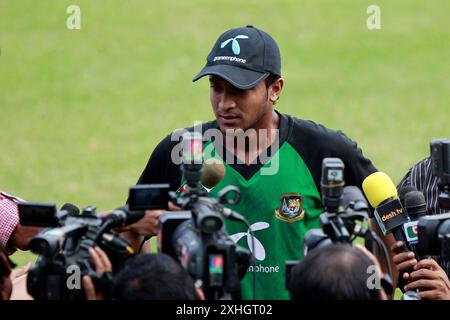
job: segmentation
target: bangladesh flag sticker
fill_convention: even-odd
[[[418,221],[414,221],[412,222],[408,222],[403,225],[404,229],[404,232],[406,236],[408,243],[412,244],[416,244],[418,241],[418,228],[417,230]]]

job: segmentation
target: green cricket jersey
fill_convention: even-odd
[[[310,121],[301,120],[287,115],[280,114],[279,148],[271,146],[268,151],[269,157],[259,158],[257,163],[249,165],[238,163],[237,158],[221,146],[210,141],[204,141],[205,158],[214,157],[223,161],[226,169],[224,179],[209,192],[214,196],[227,185],[236,185],[241,190],[241,198],[238,204],[229,207],[245,216],[255,237],[253,253],[256,259],[256,266],[251,266],[242,282],[242,297],[247,300],[253,297],[252,272],[256,272],[256,299],[289,299],[289,295],[285,287],[285,260],[301,260],[303,237],[308,230],[320,227],[318,216],[324,211],[321,204],[320,184],[322,159],[328,157],[337,157],[342,159],[345,165],[345,185],[354,185],[360,188],[365,177],[376,171],[370,161],[364,157],[357,145],[340,132],[331,130]],[[178,143],[168,136],[156,148],[138,182],[140,184],[169,182],[173,191],[180,187],[182,180],[180,165],[171,161],[172,151]],[[226,221],[227,232],[237,244],[252,251],[250,232],[242,223]],[[209,129],[218,128],[216,121],[203,124],[202,129],[203,134]]]

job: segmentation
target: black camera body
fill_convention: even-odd
[[[240,193],[237,187],[229,186],[220,191],[217,199],[211,197],[201,184],[203,167],[202,148],[202,137],[194,132],[183,135],[183,163],[181,167],[185,184],[178,194],[174,192],[169,192],[169,200],[185,211],[169,212],[161,216],[158,237],[158,250],[175,258],[186,269],[203,291],[207,300],[231,299],[236,300],[241,298],[240,281],[245,274],[250,263],[251,255],[248,251],[236,245],[225,230],[224,217],[242,221],[240,215],[225,207],[224,204],[236,204],[239,199]]]
[[[120,269],[123,264],[134,252],[127,240],[111,230],[117,227],[128,225],[141,219],[144,215],[144,209],[167,209],[169,184],[131,186],[129,190],[129,203],[107,215],[101,215],[97,213],[95,207],[90,206],[83,209],[81,214],[76,206],[65,204],[62,210],[57,211],[54,204],[30,202],[23,202],[18,204],[20,221],[23,225],[44,227],[50,229],[32,239],[29,245],[31,252],[40,255],[35,266],[30,270],[27,280],[27,289],[36,300],[75,300],[84,299],[84,292],[81,287],[81,280],[83,275],[90,275],[96,287],[104,290],[108,295],[107,281],[97,278],[89,253],[89,249],[98,246],[106,253],[113,267],[113,273]]]
[[[342,160],[338,158],[324,158],[322,164],[321,188],[322,198],[322,203],[325,210],[320,216],[321,229],[333,242],[350,243],[350,234],[341,216],[343,212],[343,191],[345,182],[344,179],[344,164]]]
[[[113,266],[113,272],[120,268],[123,263],[133,252],[128,241],[116,234],[107,232],[110,228],[113,216],[109,219],[98,215],[94,207],[86,207],[81,214],[68,212],[64,210],[57,211],[54,204],[42,204],[22,202],[18,204],[20,221],[24,225],[47,227],[51,228],[43,234],[39,234],[30,241],[29,248],[34,253],[40,255],[35,265],[29,272],[27,280],[27,289],[35,300],[79,300],[85,298],[81,285],[82,276],[89,275],[93,278],[94,282],[100,283],[96,275],[88,250],[98,245],[107,254]]]
[[[197,202],[188,207],[192,210],[175,212],[168,212],[160,217],[160,230],[158,236],[158,250],[175,258],[189,273],[195,281],[199,281],[207,300],[230,299],[237,300],[241,299],[240,290],[240,281],[246,273],[251,257],[248,251],[236,245],[225,230],[223,220],[211,205],[215,203],[215,199],[209,198],[200,198]]]
[[[425,216],[419,219],[418,226],[418,249],[420,254],[423,255],[440,256],[443,261],[450,261],[450,212],[445,214]]]
[[[450,139],[436,139],[431,141],[430,145],[430,149],[432,165],[433,174],[438,178],[438,182],[439,194],[438,199],[439,207],[444,210],[450,210]]]
[[[206,299],[218,299],[225,298],[240,299],[240,280],[244,275],[248,266],[240,259],[242,253],[244,262],[246,258],[246,252],[241,253],[239,249],[223,229],[208,235],[203,234],[199,229],[194,226],[194,222],[191,217],[179,217],[177,213],[167,213],[161,217],[161,237],[159,238],[160,248],[160,252],[170,255],[180,262],[181,264],[196,281],[201,281],[201,286],[204,290]]]
[[[357,237],[364,237],[366,243],[366,247],[370,247],[373,240],[376,236],[370,229],[370,227],[365,228],[364,223],[368,223],[370,217],[370,213],[368,205],[360,189],[354,186],[348,186],[344,188],[344,164],[340,158],[324,158],[322,164],[321,191],[324,211],[320,216],[320,228],[309,230],[305,235],[303,242],[302,254],[305,256],[312,250],[334,243],[338,243],[348,245],[352,245],[352,241]],[[285,268],[285,286],[288,287],[291,270],[299,261],[286,261]]]

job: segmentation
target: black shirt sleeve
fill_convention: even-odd
[[[178,143],[178,141],[171,141],[171,135],[169,135],[161,141],[154,150],[149,159],[147,164],[140,177],[137,184],[170,183],[170,190],[176,191],[179,187],[181,182],[181,171],[179,164],[174,163],[171,156],[174,149]]]
[[[310,121],[293,118],[293,125],[289,140],[290,144],[296,149],[310,170],[316,184],[317,190],[321,191],[320,185],[322,161],[327,157],[335,157],[339,158],[343,161],[345,166],[344,173],[345,184],[357,186],[362,190],[362,183],[367,176],[377,171],[370,160],[365,157],[357,144],[340,131],[335,131]]]

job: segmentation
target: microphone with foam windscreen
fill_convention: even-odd
[[[411,221],[404,224],[404,232],[407,240],[411,247],[415,253],[417,259],[421,259],[420,258],[417,247],[418,241],[418,223],[419,219],[427,215],[427,208],[425,198],[422,192],[414,190],[405,194],[404,198],[405,208],[409,216]]]
[[[412,191],[416,191],[418,190],[414,187],[410,185],[407,185],[403,187],[399,190],[399,198],[404,208],[405,204],[405,195],[410,192]]]
[[[216,186],[224,178],[226,171],[224,164],[218,159],[214,158],[210,158],[204,162],[201,181],[202,185],[208,192]],[[245,218],[241,215],[233,210],[222,205],[215,208],[225,217],[232,220],[239,221],[245,221]],[[235,194],[239,195],[239,189],[234,186],[227,186],[218,193],[218,198],[220,202],[224,196],[230,192],[235,192]],[[238,198],[234,201],[238,202]]]
[[[136,222],[143,218],[145,214],[145,211],[130,211],[127,204],[114,210],[109,214],[103,218],[104,222],[108,225],[109,228],[114,228],[127,226]]]
[[[363,190],[372,207],[375,207],[374,216],[378,225],[385,236],[386,235],[391,232],[397,241],[402,241],[404,245],[401,251],[405,252],[412,251],[412,249],[408,242],[403,230],[403,225],[411,220],[410,219],[406,211],[399,200],[397,190],[389,176],[382,172],[376,172],[366,177],[362,184]]]
[[[80,209],[76,206],[70,203],[66,203],[61,207],[60,211],[64,211],[70,216],[76,216],[80,215]]]
[[[114,210],[110,213],[102,218],[103,222],[101,227],[97,233],[96,237],[94,241],[95,242],[99,241],[101,236],[103,236],[104,232],[111,229],[116,228],[127,226],[136,222],[143,218],[145,214],[145,210],[133,211],[129,210],[128,204],[125,205]]]
[[[205,188],[209,191],[215,187],[224,178],[226,170],[224,164],[219,160],[215,158],[211,158],[204,161],[202,170],[201,183]]]
[[[405,209],[406,209],[411,220],[417,220],[421,218],[426,215],[427,215],[427,205],[426,203],[424,194],[422,192],[415,190],[416,191],[411,191],[406,194],[405,197]]]

